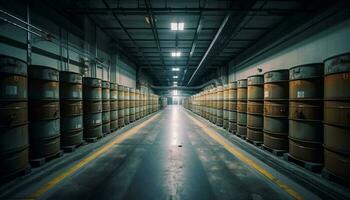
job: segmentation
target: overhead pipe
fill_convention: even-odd
[[[196,86],[157,86],[151,85],[151,88],[159,90],[200,90],[206,87],[210,86],[215,87],[221,85],[222,85],[222,81],[219,79],[213,79],[209,81],[200,85]]]

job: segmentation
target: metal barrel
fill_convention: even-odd
[[[102,133],[105,135],[110,133],[111,131],[111,113],[110,94],[110,83],[107,81],[102,81]]]
[[[60,111],[61,117],[60,121],[61,133],[61,147],[66,147],[77,146],[83,143],[83,112],[82,89],[82,75],[73,72],[61,71],[59,73],[60,85],[59,83],[60,93]]]
[[[237,81],[237,130],[236,134],[242,136],[246,136],[247,134],[247,90],[247,79],[242,79]]]
[[[217,89],[216,97],[217,101],[216,112],[217,112],[216,116],[217,116],[216,124],[219,126],[223,126],[223,86],[218,86]]]
[[[19,59],[7,56],[0,55],[0,180],[4,179],[10,176],[20,172],[27,168],[29,164],[28,157],[28,148],[29,144],[28,131],[28,106],[27,99],[28,101],[27,92],[27,64]]]
[[[126,87],[124,87],[124,122],[125,124],[129,124],[130,122],[130,88]]]
[[[322,110],[323,106],[322,104],[323,94],[323,71],[324,67],[322,63],[314,63],[316,64],[311,64],[296,66],[289,70],[289,116],[289,155],[295,159],[306,162],[317,163],[323,163],[323,128],[322,124],[323,114]]]
[[[264,120],[263,124],[264,140],[264,146],[271,149],[280,150],[288,150],[288,108],[289,88],[288,84],[289,78],[289,70],[276,70],[274,71],[266,72],[264,75]]]
[[[110,83],[110,127],[111,131],[117,130],[118,128],[118,85],[114,83]]]
[[[125,125],[124,120],[124,97],[125,93],[124,92],[124,86],[120,85],[118,85],[118,125],[119,127],[123,127]]]
[[[263,142],[263,110],[264,88],[264,76],[262,75],[252,75],[254,76],[249,76],[247,80],[248,81],[247,98],[248,101],[247,106],[247,139],[251,141],[262,142]]]
[[[224,85],[223,90],[223,126],[227,131],[229,127],[229,96],[228,98],[229,91],[229,87],[228,85]]]
[[[349,144],[350,138],[350,67],[350,53],[339,55],[329,58],[324,61],[325,68],[324,87],[324,157],[325,169],[330,173],[343,180],[350,181],[350,173],[348,169],[350,169],[350,148]]]
[[[137,89],[135,91],[135,120],[141,119],[140,118],[140,104],[139,106],[140,102],[140,91],[141,90]]]
[[[233,82],[229,83],[229,90],[228,94],[229,102],[229,131],[231,132],[235,132],[237,128],[237,82]]]
[[[84,125],[83,138],[86,139],[96,139],[102,137],[102,82],[100,79],[89,77],[83,77],[83,113],[84,111],[83,118],[83,127]]]
[[[29,90],[28,94],[29,102],[29,130],[30,152],[30,160],[49,157],[59,153],[60,149],[60,117],[59,94],[59,71],[50,67],[35,65],[31,65],[28,69],[28,88]]]
[[[135,90],[136,89],[132,88],[130,90],[130,122],[134,122],[136,118],[135,115],[136,117],[135,108]]]
[[[217,88],[213,88],[212,91],[212,123],[217,124]]]

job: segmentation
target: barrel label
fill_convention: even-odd
[[[297,98],[304,98],[305,96],[305,92],[303,91],[297,91]]]
[[[269,97],[269,91],[264,91],[264,97]]]
[[[5,89],[5,91],[6,95],[10,96],[14,96],[17,95],[17,86],[9,85],[7,85]]]

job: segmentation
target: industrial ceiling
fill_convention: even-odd
[[[70,16],[88,16],[94,20],[102,30],[118,42],[118,46],[131,58],[139,68],[152,76],[155,85],[164,86],[171,86],[175,84],[183,86],[197,85],[207,80],[210,74],[216,73],[217,67],[226,66],[232,60],[266,37],[271,37],[274,33],[278,37],[274,31],[296,16],[301,20],[325,7],[331,1],[314,1],[292,0],[246,0],[242,1],[224,0],[115,0],[98,0],[92,1],[81,0],[77,1],[66,1],[60,4],[64,13]],[[171,31],[171,23],[184,23],[184,30]],[[172,56],[172,52],[181,52],[181,56],[177,57]],[[179,71],[173,71],[173,68],[179,68]],[[292,27],[299,24],[291,24]]]

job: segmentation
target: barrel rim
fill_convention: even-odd
[[[328,57],[322,62],[324,63],[328,61],[337,57],[349,55],[350,57],[350,52],[345,52],[347,53],[343,53],[331,56],[332,57]]]
[[[3,54],[0,54],[0,59],[3,58],[5,58],[17,60],[22,62],[26,64],[28,63],[22,59],[16,57]]]

